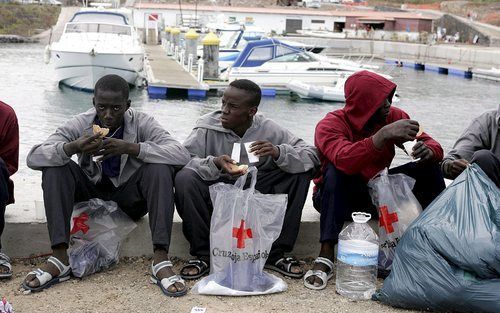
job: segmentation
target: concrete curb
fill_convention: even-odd
[[[51,253],[47,228],[46,223],[7,223],[2,237],[3,249],[10,257],[17,258],[23,258]],[[148,218],[146,216],[137,222],[137,228],[124,240],[120,255],[128,257],[134,256],[151,255],[153,251],[151,241]],[[299,258],[314,257],[318,254],[320,246],[319,241],[319,221],[314,222],[302,222],[295,248],[292,254]],[[182,232],[182,222],[174,222],[173,225],[170,250],[169,255],[185,259],[189,259],[189,245]]]

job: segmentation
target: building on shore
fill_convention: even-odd
[[[134,8],[134,20],[137,28],[146,28],[151,17],[163,22],[165,26],[174,26],[178,25],[191,26],[204,26],[209,23],[218,22],[222,20],[245,24],[252,24],[261,28],[266,32],[280,34],[292,34],[300,30],[339,32],[346,30],[382,30],[392,32],[409,32],[416,33],[433,31],[433,18],[419,13],[405,12],[385,12],[364,10],[350,11],[339,11],[323,9],[314,9],[291,7],[244,7],[222,6],[197,6],[189,4],[182,4],[181,8],[178,4],[150,3],[135,3]]]

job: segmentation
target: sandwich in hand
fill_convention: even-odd
[[[92,128],[93,128],[93,135],[100,134],[100,138],[104,138],[109,132],[109,128],[102,128],[98,125],[96,125],[94,124]]]

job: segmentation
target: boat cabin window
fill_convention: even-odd
[[[262,47],[253,49],[247,59],[247,60],[252,61],[257,61],[268,60],[272,59],[273,55],[273,47],[271,46],[269,47]]]
[[[122,25],[127,25],[126,19],[123,15],[117,14],[90,13],[79,13],[72,18],[70,22],[89,23],[102,23],[102,22],[106,23]]]
[[[270,62],[311,62],[315,61],[312,57],[305,53],[295,53],[293,54],[289,54],[281,56],[269,61]]]
[[[292,54],[296,54],[297,52],[297,51],[285,46],[278,45],[277,47],[276,45],[276,57],[279,57],[285,55]]]
[[[131,35],[131,31],[130,27],[126,26],[115,25],[95,23],[68,23],[66,27],[66,33],[106,33],[124,35]]]

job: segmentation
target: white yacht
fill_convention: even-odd
[[[340,59],[324,57],[297,47],[292,46],[275,39],[266,39],[258,41],[249,42],[226,73],[221,74],[221,78],[231,81],[238,79],[248,79],[254,81],[262,87],[270,87],[278,89],[287,89],[287,84],[294,79],[307,83],[330,85],[336,83],[339,77],[347,77],[355,72],[362,70],[373,70],[373,66],[367,66],[352,61]],[[390,76],[381,74],[383,77],[390,78]]]
[[[59,82],[74,88],[85,90],[92,90],[98,79],[107,74],[116,74],[124,78],[129,84],[134,85],[142,83],[140,74],[143,70],[144,60],[144,51],[135,28],[130,22],[130,11],[125,9],[85,8],[75,14],[67,24],[59,41],[53,43],[48,47],[50,55],[49,59],[54,63],[55,71]]]

